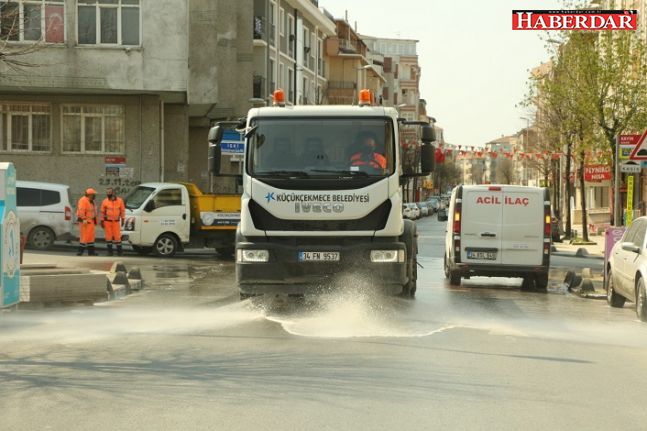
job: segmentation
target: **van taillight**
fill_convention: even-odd
[[[552,221],[550,205],[550,201],[545,201],[544,204],[544,220],[543,218],[544,226],[543,251],[543,264],[548,266],[549,262],[552,234],[552,226],[551,221]]]
[[[453,226],[453,232],[457,234],[460,234],[461,230],[461,204],[456,204],[454,213]]]
[[[66,206],[65,209],[65,220],[68,221],[72,219],[72,212],[71,208]]]

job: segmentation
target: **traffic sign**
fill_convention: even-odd
[[[640,173],[642,168],[641,169],[641,164],[633,162],[625,162],[620,165],[620,171],[623,173]]]
[[[641,135],[629,157],[632,160],[647,160],[647,129],[642,135]],[[638,136],[637,134],[632,136]],[[622,140],[622,135],[621,136],[621,142]]]

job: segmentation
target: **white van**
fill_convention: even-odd
[[[17,205],[17,210],[20,222],[21,233],[27,236],[29,246],[36,249],[49,249],[55,240],[67,240],[72,238],[73,215],[69,187],[66,185],[42,182],[22,181],[16,181]]]
[[[450,201],[446,233],[444,265],[446,276],[452,285],[460,285],[461,278],[468,279],[472,276],[513,277],[523,277],[522,289],[529,290],[534,286],[539,290],[547,290],[551,242],[551,213],[549,191],[545,188],[510,185],[484,185],[454,187]]]

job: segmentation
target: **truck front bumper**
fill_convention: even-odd
[[[344,240],[341,245],[319,245],[314,239],[305,244],[297,244],[299,240],[292,240],[293,244],[267,241],[249,242],[239,242],[236,247],[238,257],[238,250],[269,250],[269,262],[242,262],[237,259],[236,268],[236,280],[242,294],[250,295],[277,294],[298,295],[319,293],[332,290],[369,289],[391,294],[400,293],[408,278],[406,248],[405,243],[393,241],[373,241],[366,239]],[[301,251],[339,252],[340,259],[336,262],[300,262],[298,256]],[[404,254],[404,262],[371,262],[371,250],[402,250]]]

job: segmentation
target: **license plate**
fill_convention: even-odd
[[[329,262],[335,262],[340,260],[340,252],[309,252],[303,251],[298,253],[298,260],[301,262],[307,262],[311,261],[318,262],[322,261]]]
[[[496,252],[473,251],[472,251],[468,251],[467,254],[467,259],[486,260],[496,260]]]

